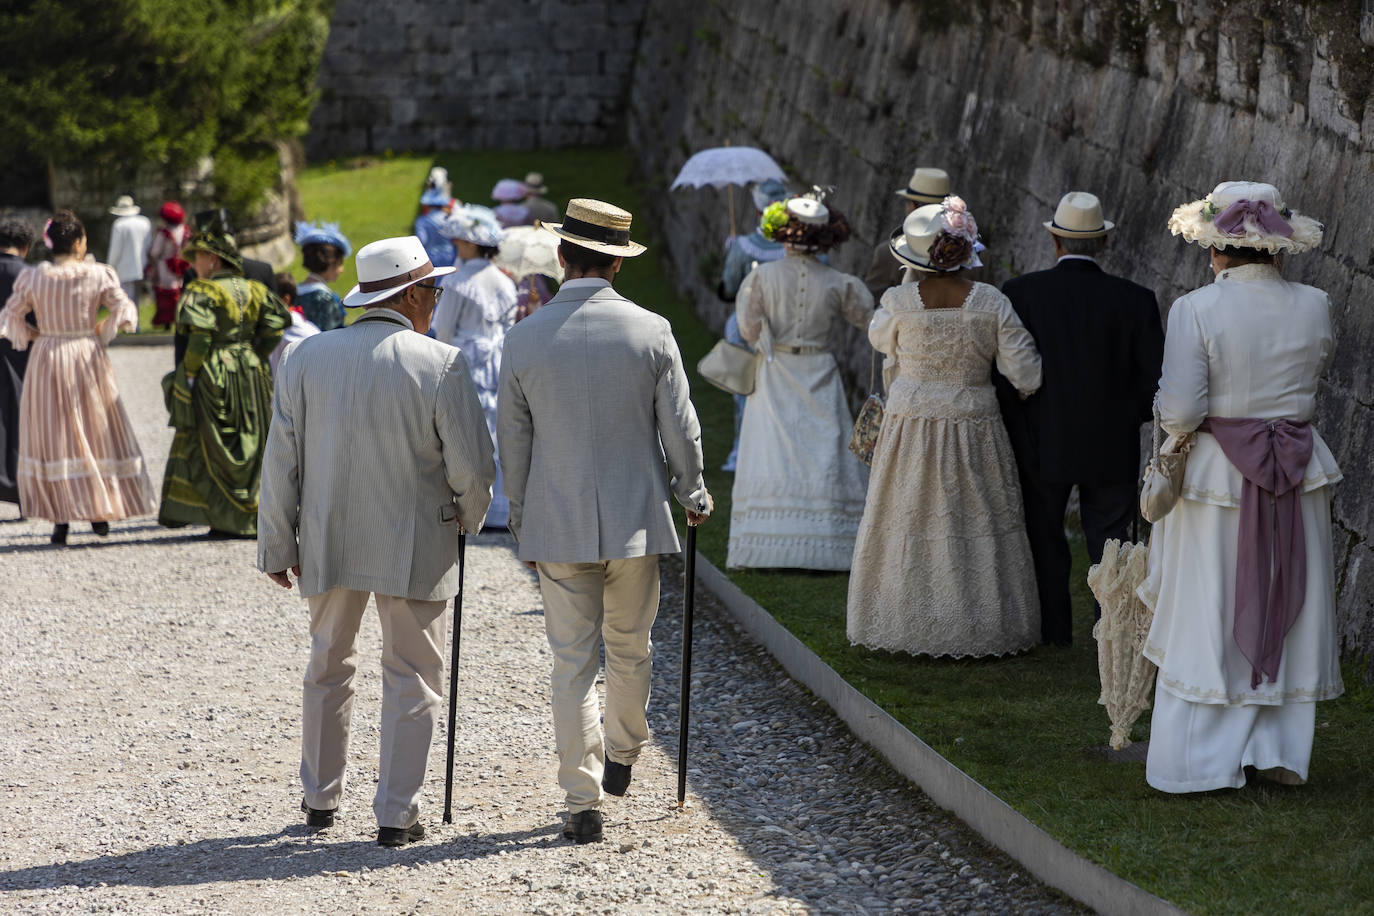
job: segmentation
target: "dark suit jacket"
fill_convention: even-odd
[[[1004,416],[1019,461],[1032,480],[1057,483],[1128,483],[1138,479],[1140,454],[1139,425],[1151,418],[1153,397],[1161,371],[1164,337],[1155,293],[1128,280],[1107,274],[1093,261],[1068,258],[1053,268],[1009,279],[1002,288],[1036,342],[1043,361],[1043,384],[1037,393],[1022,403],[1013,398],[1002,398]]]

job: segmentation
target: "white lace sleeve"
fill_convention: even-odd
[[[1033,338],[1023,324],[1006,296],[998,292],[999,322],[996,363],[998,370],[1025,398],[1038,390],[1042,382],[1042,362]]]
[[[1169,314],[1158,399],[1161,425],[1170,435],[1181,435],[1194,431],[1208,413],[1208,377],[1209,371],[1206,341],[1188,295],[1175,301]]]

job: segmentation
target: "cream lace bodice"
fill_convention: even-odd
[[[898,374],[890,389],[887,410],[905,415],[956,419],[994,415],[999,411],[990,375],[993,364],[1026,397],[1041,385],[1041,361],[1033,339],[1019,319],[1006,296],[990,285],[976,282],[961,308],[927,309],[914,282],[887,290],[870,324],[869,337],[875,348],[898,361]]]

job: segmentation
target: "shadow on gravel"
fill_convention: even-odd
[[[153,887],[186,886],[236,880],[275,880],[327,875],[341,877],[368,868],[411,867],[442,862],[480,859],[528,849],[570,844],[561,837],[562,821],[535,829],[515,832],[463,836],[443,841],[429,839],[398,849],[379,848],[372,839],[329,842],[329,832],[314,833],[303,825],[294,825],[275,833],[207,839],[181,845],[157,846],[129,853],[0,872],[0,890],[35,890],[69,886],[78,887],[116,886]]]
[[[73,523],[68,544],[59,546],[50,543],[50,530],[31,535],[31,541],[0,546],[0,555],[41,551],[76,551],[94,548],[107,548],[178,542],[208,542],[204,528],[165,528],[153,520],[133,524],[115,523],[107,537],[99,537],[90,532],[88,523]],[[9,519],[2,521],[16,522],[20,519]]]

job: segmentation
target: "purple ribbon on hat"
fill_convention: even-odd
[[[1243,199],[1237,201],[1215,216],[1213,222],[1217,229],[1229,235],[1239,236],[1245,234],[1245,222],[1247,217],[1253,217],[1256,224],[1266,235],[1286,237],[1291,237],[1294,229],[1268,201]]]
[[[1207,417],[1197,429],[1213,434],[1226,457],[1243,475],[1235,581],[1235,606],[1233,636],[1242,654],[1252,664],[1251,689],[1256,688],[1265,678],[1276,683],[1286,634],[1296,620],[1304,605],[1307,577],[1307,557],[1299,489],[1314,447],[1313,429],[1304,421]]]

